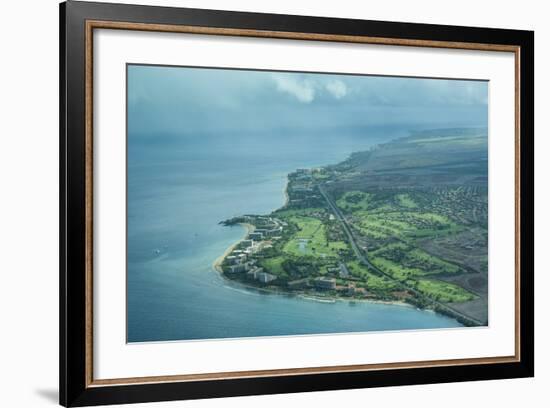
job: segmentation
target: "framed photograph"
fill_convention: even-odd
[[[534,32],[524,31],[67,1],[60,6],[60,214],[60,404],[78,406],[522,377],[534,376],[533,279],[533,154]]]

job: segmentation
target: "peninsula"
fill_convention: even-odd
[[[249,228],[246,237],[226,251],[216,264],[216,269],[227,278],[251,286],[327,299],[344,298],[349,299],[405,303],[454,317],[465,326],[482,326],[488,324],[487,299],[487,239],[488,235],[487,206],[487,129],[443,129],[418,133],[353,154],[346,160],[338,164],[317,168],[296,170],[288,175],[286,204],[270,214],[240,216],[220,222],[227,226],[242,224]]]

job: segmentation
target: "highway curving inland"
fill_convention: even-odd
[[[452,315],[470,321],[476,325],[484,325],[484,323],[476,319],[461,312],[446,304],[433,299],[423,294],[416,289],[396,279],[378,268],[371,263],[357,244],[354,234],[346,219],[340,210],[333,201],[329,194],[325,191],[323,186],[320,184],[316,186],[323,197],[334,215],[340,223],[344,231],[359,262],[378,273],[390,279],[409,291],[426,301],[446,310]]]

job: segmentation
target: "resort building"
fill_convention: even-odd
[[[281,234],[283,229],[281,226],[268,230],[266,230],[264,234],[268,237],[272,237],[277,236]]]
[[[253,241],[250,239],[244,239],[246,240],[242,240],[240,244],[241,247],[246,249],[247,248],[251,247],[253,245]]]
[[[246,264],[240,264],[236,265],[231,265],[227,270],[227,272],[232,273],[239,273],[246,272],[248,268],[248,265]]]
[[[251,232],[248,236],[248,238],[255,241],[260,240],[262,240],[263,236],[264,235],[260,232],[258,232],[254,231],[256,232]]]
[[[314,282],[315,286],[317,289],[328,290],[335,290],[336,288],[336,279],[332,278],[324,277],[317,277]]]
[[[308,278],[304,278],[302,279],[295,280],[293,281],[289,281],[287,284],[288,288],[291,289],[297,290],[298,289],[303,289],[309,287],[309,280]]]
[[[268,283],[278,278],[274,275],[264,272],[263,273],[263,268],[259,267],[254,267],[256,268],[250,269],[247,273],[247,277],[250,279],[258,280],[262,283]]]
[[[225,258],[227,263],[230,265],[234,265],[234,264],[238,263],[238,259],[237,256],[231,255],[230,255]]]
[[[274,275],[265,272],[261,272],[257,274],[257,279],[262,283],[268,283],[277,279],[278,278]]]
[[[247,277],[250,279],[254,279],[254,280],[258,279],[258,274],[263,272],[263,268],[259,267],[255,267],[247,272]]]

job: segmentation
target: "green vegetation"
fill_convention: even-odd
[[[324,224],[318,219],[307,217],[299,217],[293,216],[286,219],[297,226],[297,231],[287,242],[283,247],[283,251],[288,254],[296,256],[310,256],[317,257],[336,256],[339,250],[343,250],[347,248],[347,244],[341,241],[333,242],[328,241]]]
[[[428,280],[423,279],[416,282],[412,282],[416,289],[430,297],[441,302],[464,302],[475,299],[476,296],[462,288],[456,285],[440,281]]]
[[[424,271],[416,268],[409,268],[397,263],[387,259],[378,257],[371,257],[370,259],[373,264],[378,268],[389,275],[396,279],[400,281],[405,281],[411,278],[416,278],[425,275]]]
[[[247,223],[256,226],[256,232],[250,234],[248,243],[233,254],[231,261],[225,259],[221,267],[228,277],[256,285],[314,294],[318,296],[337,296],[408,302],[418,307],[427,307],[455,317],[465,324],[474,325],[487,320],[487,310],[483,302],[470,302],[480,298],[487,299],[487,147],[486,129],[452,129],[429,131],[375,147],[368,151],[355,153],[342,163],[317,169],[301,169],[289,174],[287,188],[288,204],[266,216],[243,216],[228,220],[223,224]],[[452,309],[444,304],[453,303]]]
[[[268,270],[277,275],[281,275],[285,274],[285,272],[283,266],[285,259],[283,256],[279,256],[271,258],[266,258],[262,259],[260,263],[262,267]]]
[[[414,248],[401,243],[389,244],[371,253],[373,263],[376,263],[375,259],[381,263],[381,268],[384,268],[384,261],[393,260],[398,261],[397,268],[409,268],[410,274],[418,276],[442,274],[455,274],[463,271],[460,267],[447,261],[443,260],[428,253],[419,248]],[[396,268],[387,264],[389,272]],[[397,271],[398,276],[403,274]]]
[[[370,291],[377,293],[382,293],[387,294],[392,291],[398,290],[400,285],[383,276],[378,275],[374,273],[367,268],[356,261],[348,262],[348,266],[353,276],[358,278],[365,282],[365,287]]]
[[[398,194],[395,196],[397,200],[399,205],[408,209],[417,208],[418,206],[415,201],[411,199],[410,195],[406,194]]]
[[[350,212],[355,211],[368,210],[369,206],[369,200],[370,194],[359,191],[345,192],[337,201],[337,205],[342,209]]]

